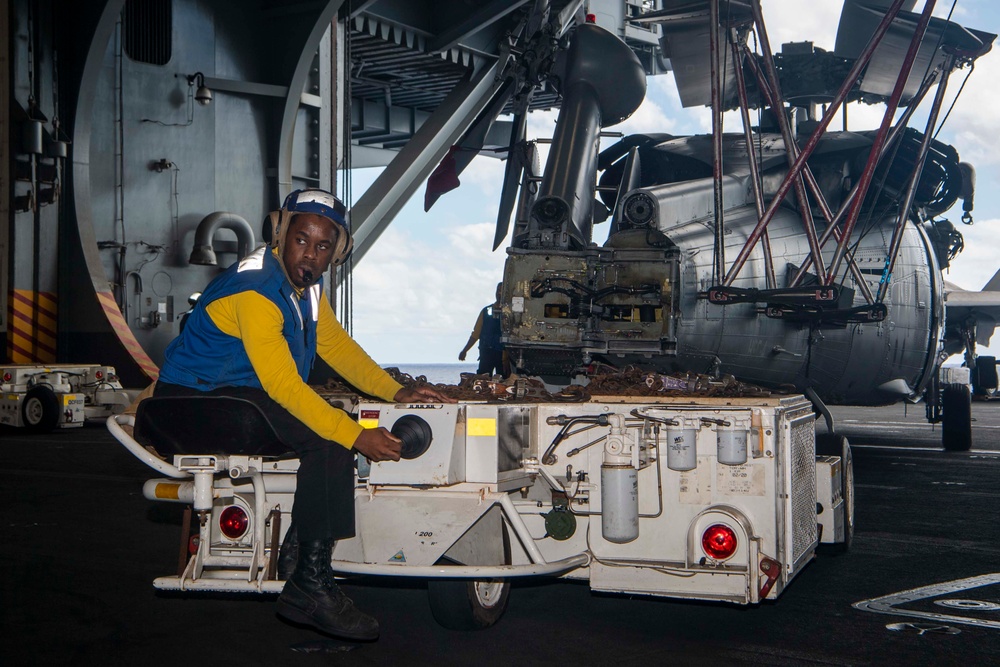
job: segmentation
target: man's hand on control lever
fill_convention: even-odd
[[[402,441],[383,427],[372,429],[365,429],[355,442],[353,448],[374,462],[391,460],[397,462],[400,458]],[[429,402],[444,403],[456,403],[457,399],[447,397],[432,387],[426,386],[420,386],[409,388],[401,388],[392,399],[398,403],[425,403]]]
[[[456,403],[457,399],[451,398],[444,395],[432,387],[428,386],[402,387],[395,395],[393,399],[395,403]]]
[[[358,437],[354,444],[353,448],[373,462],[386,461],[396,461],[400,460],[402,441],[383,427],[371,429],[365,429]]]

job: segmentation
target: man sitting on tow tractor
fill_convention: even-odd
[[[354,536],[354,455],[356,451],[373,461],[400,460],[401,441],[384,428],[364,429],[340,409],[334,408],[305,383],[317,354],[354,387],[365,393],[396,402],[455,402],[429,387],[404,388],[377,365],[339,324],[328,301],[322,298],[322,273],[345,260],[354,244],[346,220],[346,206],[332,194],[317,188],[289,193],[280,211],[271,212],[272,246],[262,246],[213,280],[205,289],[182,334],[169,345],[154,396],[228,396],[250,400],[260,407],[284,442],[300,456],[291,525],[283,545],[279,572],[294,567],[278,600],[278,615],[340,637],[358,640],[375,640],[379,633],[378,621],[357,609],[337,585],[330,565],[335,540]]]

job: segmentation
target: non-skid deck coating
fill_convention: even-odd
[[[343,643],[285,623],[274,615],[274,597],[180,595],[156,593],[151,579],[175,571],[181,506],[152,503],[141,496],[141,483],[154,475],[116,443],[101,425],[38,437],[12,430],[0,430],[0,497],[3,513],[0,547],[0,664],[7,665],[524,665],[941,665],[1000,664],[1000,627],[940,620],[940,615],[1000,622],[1000,584],[962,588],[948,583],[1000,573],[1000,403],[973,405],[974,452],[949,454],[939,449],[940,431],[924,423],[922,406],[878,408],[835,408],[839,429],[854,443],[858,528],[851,553],[819,556],[790,586],[778,601],[753,608],[593,594],[584,584],[543,580],[516,583],[505,619],[489,630],[465,634],[441,629],[430,616],[424,586],[414,582],[370,580],[344,586],[358,606],[379,616],[382,638],[372,645]],[[852,605],[877,599],[879,608],[896,603],[908,614],[875,613]],[[908,601],[899,595],[915,589],[942,593]]]

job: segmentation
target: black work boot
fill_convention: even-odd
[[[334,540],[300,542],[298,557],[293,575],[286,583],[277,603],[277,613],[288,620],[313,627],[323,632],[346,639],[359,640],[373,640],[379,637],[379,623],[372,617],[358,610],[336,583],[330,564]]]
[[[296,524],[293,519],[285,535],[280,548],[277,564],[277,576],[279,580],[288,581],[294,573],[299,552],[299,547]]]

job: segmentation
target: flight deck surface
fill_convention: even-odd
[[[274,596],[175,595],[155,592],[150,581],[175,566],[182,506],[146,502],[140,491],[150,472],[98,426],[37,436],[10,429],[0,430],[0,493],[5,511],[5,539],[1,541],[0,660],[5,664],[144,665],[250,661],[255,664],[421,665],[600,664],[766,665],[926,665],[995,664],[1000,659],[1000,523],[996,519],[1000,473],[1000,403],[974,403],[973,452],[940,451],[940,429],[924,422],[923,407],[833,408],[839,429],[854,445],[857,505],[855,541],[849,554],[820,554],[777,601],[750,607],[595,594],[579,583],[542,579],[516,582],[506,616],[492,629],[464,634],[439,628],[429,613],[425,588],[420,582],[371,579],[344,587],[360,607],[377,615],[382,625],[382,638],[374,644],[343,643],[279,621],[274,615]],[[302,645],[313,654],[300,654],[291,648]]]

